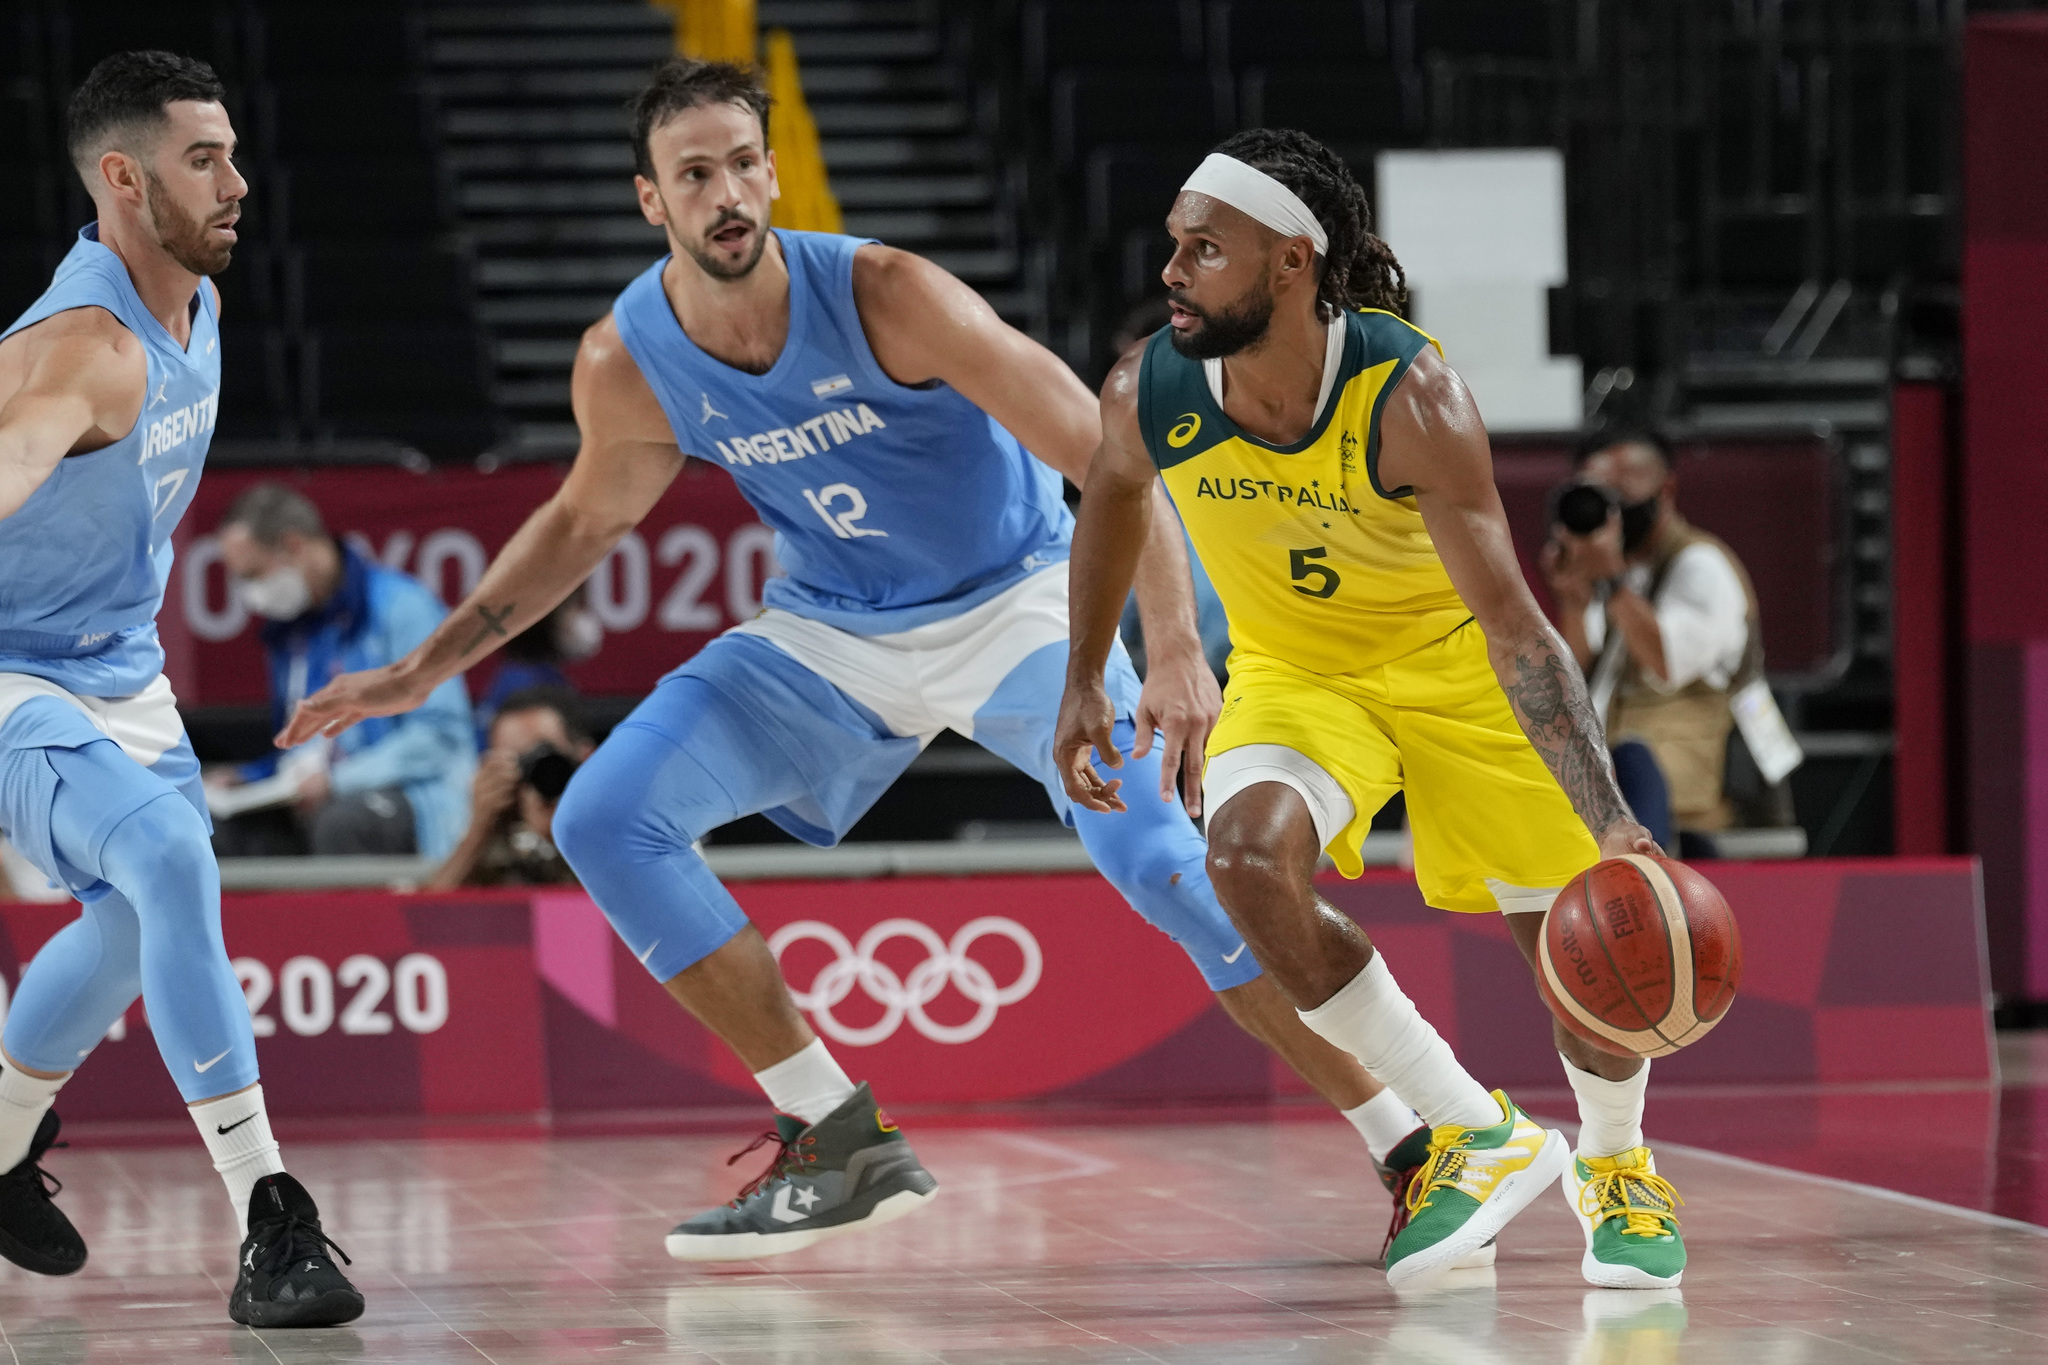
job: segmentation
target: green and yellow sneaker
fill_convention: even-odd
[[[1655,1172],[1654,1156],[1646,1145],[1613,1157],[1591,1158],[1575,1156],[1559,1184],[1581,1224],[1587,1242],[1581,1271],[1588,1284],[1610,1289],[1666,1289],[1680,1285],[1687,1255],[1679,1233],[1675,1206],[1683,1202],[1671,1185]]]
[[[1485,1246],[1552,1181],[1570,1169],[1569,1145],[1562,1134],[1536,1125],[1502,1091],[1492,1092],[1504,1115],[1500,1123],[1477,1129],[1444,1124],[1431,1132],[1425,1164],[1409,1184],[1404,1202],[1409,1216],[1386,1252],[1387,1277],[1391,1287],[1418,1287],[1442,1275]]]

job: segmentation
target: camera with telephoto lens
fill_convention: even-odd
[[[1603,486],[1573,479],[1553,489],[1549,498],[1549,524],[1562,526],[1576,535],[1590,535],[1606,524],[1610,515],[1620,510],[1620,500],[1614,491]]]
[[[578,765],[574,759],[549,742],[543,741],[521,754],[518,760],[518,769],[521,783],[532,788],[542,801],[551,805],[558,800],[569,783]]]

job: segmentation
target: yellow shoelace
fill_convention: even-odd
[[[1467,1155],[1462,1146],[1470,1130],[1462,1130],[1449,1142],[1440,1146],[1433,1140],[1428,1149],[1425,1163],[1409,1183],[1405,1199],[1406,1206],[1411,1217],[1429,1206],[1429,1193],[1438,1188],[1455,1188],[1463,1173]]]
[[[1684,1200],[1662,1176],[1636,1168],[1623,1168],[1595,1175],[1580,1192],[1579,1207],[1582,1214],[1595,1219],[1596,1226],[1616,1217],[1625,1218],[1622,1234],[1656,1238],[1674,1231],[1679,1221],[1673,1209]]]

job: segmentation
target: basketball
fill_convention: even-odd
[[[1743,962],[1736,920],[1721,894],[1708,880],[1682,863],[1662,857],[1627,855],[1598,863],[1561,891],[1545,916],[1540,949],[1539,987],[1551,1011],[1573,1033],[1605,1051],[1622,1056],[1660,1057],[1700,1040],[1723,1018],[1738,989]]]

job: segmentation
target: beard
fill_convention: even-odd
[[[182,268],[195,275],[210,276],[222,273],[230,262],[233,244],[210,237],[209,226],[186,212],[176,201],[162,180],[153,172],[145,171],[145,204],[163,250]],[[238,213],[239,205],[231,205],[214,218],[213,223],[224,222]]]
[[[1197,307],[1176,292],[1169,294],[1170,302],[1200,318],[1200,326],[1191,332],[1173,331],[1170,340],[1175,350],[1190,359],[1203,360],[1225,358],[1260,343],[1268,333],[1275,305],[1271,289],[1262,280],[1230,304],[1211,312]]]
[[[715,279],[728,282],[743,279],[757,267],[765,251],[768,234],[743,213],[729,209],[724,211],[705,233],[705,239],[732,223],[742,223],[755,230],[754,247],[743,261],[735,264],[695,245],[683,243],[684,249],[705,273]]]

